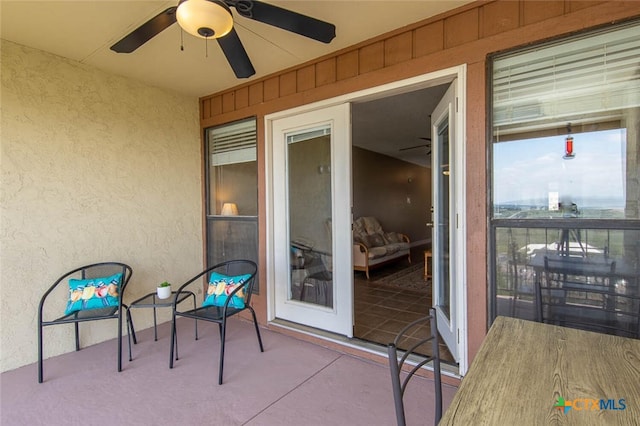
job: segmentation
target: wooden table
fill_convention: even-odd
[[[536,250],[532,255],[527,265],[535,269],[537,274],[541,275],[547,267],[552,273],[561,273],[586,277],[620,279],[625,278],[632,280],[638,275],[635,268],[627,264],[624,259],[606,258],[601,255],[595,255],[587,257],[561,255],[552,253],[548,253],[543,250]],[[545,265],[545,257],[547,260],[547,265]]]
[[[500,316],[495,321],[439,425],[542,425],[551,424],[574,425],[640,425],[640,340],[602,334]],[[555,407],[560,397],[574,406],[566,412]],[[601,410],[601,399],[605,409]]]

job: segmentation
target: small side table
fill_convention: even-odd
[[[423,279],[426,281],[428,279],[432,277],[432,264],[431,266],[432,260],[432,251],[430,250],[425,250],[424,253],[424,263],[425,261],[424,270],[424,275]]]
[[[154,330],[154,341],[157,341],[157,322],[156,309],[162,307],[172,307],[177,292],[173,291],[168,299],[162,299],[158,298],[156,292],[150,293],[130,303],[127,309],[128,326],[129,352],[129,361],[132,361],[131,344],[131,337],[133,339],[134,344],[137,344],[137,339],[130,310],[134,308],[153,308]],[[196,297],[194,293],[190,291],[183,291],[178,298],[177,305],[192,296],[194,309],[196,308]],[[195,322],[195,339],[198,340],[197,323],[197,319]]]

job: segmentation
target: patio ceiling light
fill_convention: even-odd
[[[233,18],[230,9],[223,1],[213,0],[181,0],[176,11],[176,18],[179,24],[186,32],[197,37],[206,38],[219,38],[229,33],[233,27]]]

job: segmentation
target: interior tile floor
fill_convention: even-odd
[[[372,279],[368,280],[363,272],[354,272],[354,312],[355,318],[354,337],[385,346],[394,339],[397,333],[407,324],[428,314],[428,310],[432,305],[432,295],[424,293],[381,285],[375,282],[377,277],[394,273],[401,269],[411,266],[405,260],[399,260],[369,272]],[[442,361],[455,365],[453,357],[440,337],[440,354]],[[411,258],[415,261],[422,259],[424,247],[412,248]],[[429,328],[427,324],[419,327],[412,335],[424,336],[429,334]],[[425,348],[426,353],[430,355],[430,350]]]

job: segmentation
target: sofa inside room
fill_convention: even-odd
[[[410,241],[407,235],[393,231],[384,230],[376,217],[369,216],[359,218],[354,221],[353,234],[353,264],[354,270],[365,272],[367,279],[370,279],[370,270],[378,266],[394,261],[406,258],[411,264],[410,249]]]

